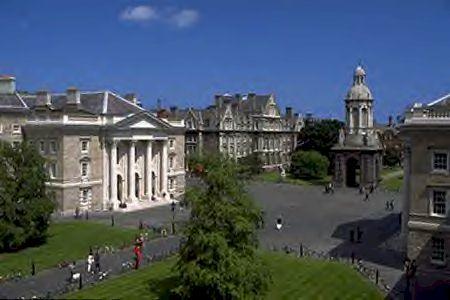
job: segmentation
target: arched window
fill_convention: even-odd
[[[365,107],[363,107],[361,111],[362,125],[362,127],[367,128],[369,124],[368,123],[368,109]]]

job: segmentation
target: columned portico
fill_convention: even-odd
[[[111,143],[110,166],[110,205],[112,205],[113,209],[114,209],[118,208],[117,189],[117,177],[116,173],[117,161],[117,141],[113,140]]]
[[[130,202],[132,202],[136,201],[135,190],[136,185],[135,184],[135,160],[136,142],[135,140],[131,140],[129,144],[128,166],[128,182],[129,190],[128,188],[129,193],[128,197]]]
[[[145,166],[145,173],[146,171],[145,178],[145,189],[146,195],[150,200],[152,196],[152,142],[148,140],[146,149]]]

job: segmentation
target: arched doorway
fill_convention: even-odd
[[[138,173],[135,173],[135,195],[136,199],[139,199],[140,191],[140,178]]]
[[[359,162],[356,158],[352,157],[348,159],[347,158],[346,167],[346,185],[349,187],[358,187],[360,183],[360,167]]]
[[[117,193],[118,201],[122,203],[123,195],[123,182],[122,177],[121,175],[117,175]]]

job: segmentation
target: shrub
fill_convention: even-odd
[[[322,178],[326,176],[329,163],[328,159],[317,151],[297,151],[292,155],[291,162],[290,173],[296,178],[304,178],[309,179]]]

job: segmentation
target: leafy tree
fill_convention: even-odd
[[[401,148],[400,148],[388,147],[390,148],[386,148],[383,157],[383,164],[390,167],[400,166],[401,165],[402,153]]]
[[[239,172],[243,178],[249,178],[254,175],[260,174],[262,172],[262,168],[263,164],[260,158],[257,153],[252,153],[238,160],[240,170]]]
[[[20,143],[16,148],[5,142],[0,142],[0,251],[9,251],[18,249],[41,242],[45,239],[50,217],[56,205],[46,190],[45,183],[48,179],[44,166],[45,161],[40,155],[35,148],[25,142]]]
[[[309,179],[318,178],[322,178],[326,175],[329,164],[327,157],[323,156],[319,152],[311,150],[312,151],[297,151],[293,153],[291,160],[291,167],[290,171],[293,176],[297,178],[305,178]]]
[[[216,156],[205,159],[204,163],[205,169],[201,176],[205,187],[193,188],[187,192],[186,198],[192,208],[190,219],[184,230],[184,242],[180,251],[177,266],[180,276],[180,284],[173,293],[184,299],[234,299],[257,298],[263,295],[267,290],[270,277],[269,271],[260,258],[257,251],[258,242],[256,230],[261,222],[262,215],[260,211],[246,192],[241,181],[237,180],[239,169],[234,161],[221,157]]]
[[[326,156],[331,162],[332,154],[330,150],[338,141],[339,133],[339,129],[344,126],[343,122],[335,119],[324,119],[319,121],[308,123],[302,129],[299,135],[299,145],[298,150],[305,150],[303,151],[313,150],[318,151],[320,154]]]

